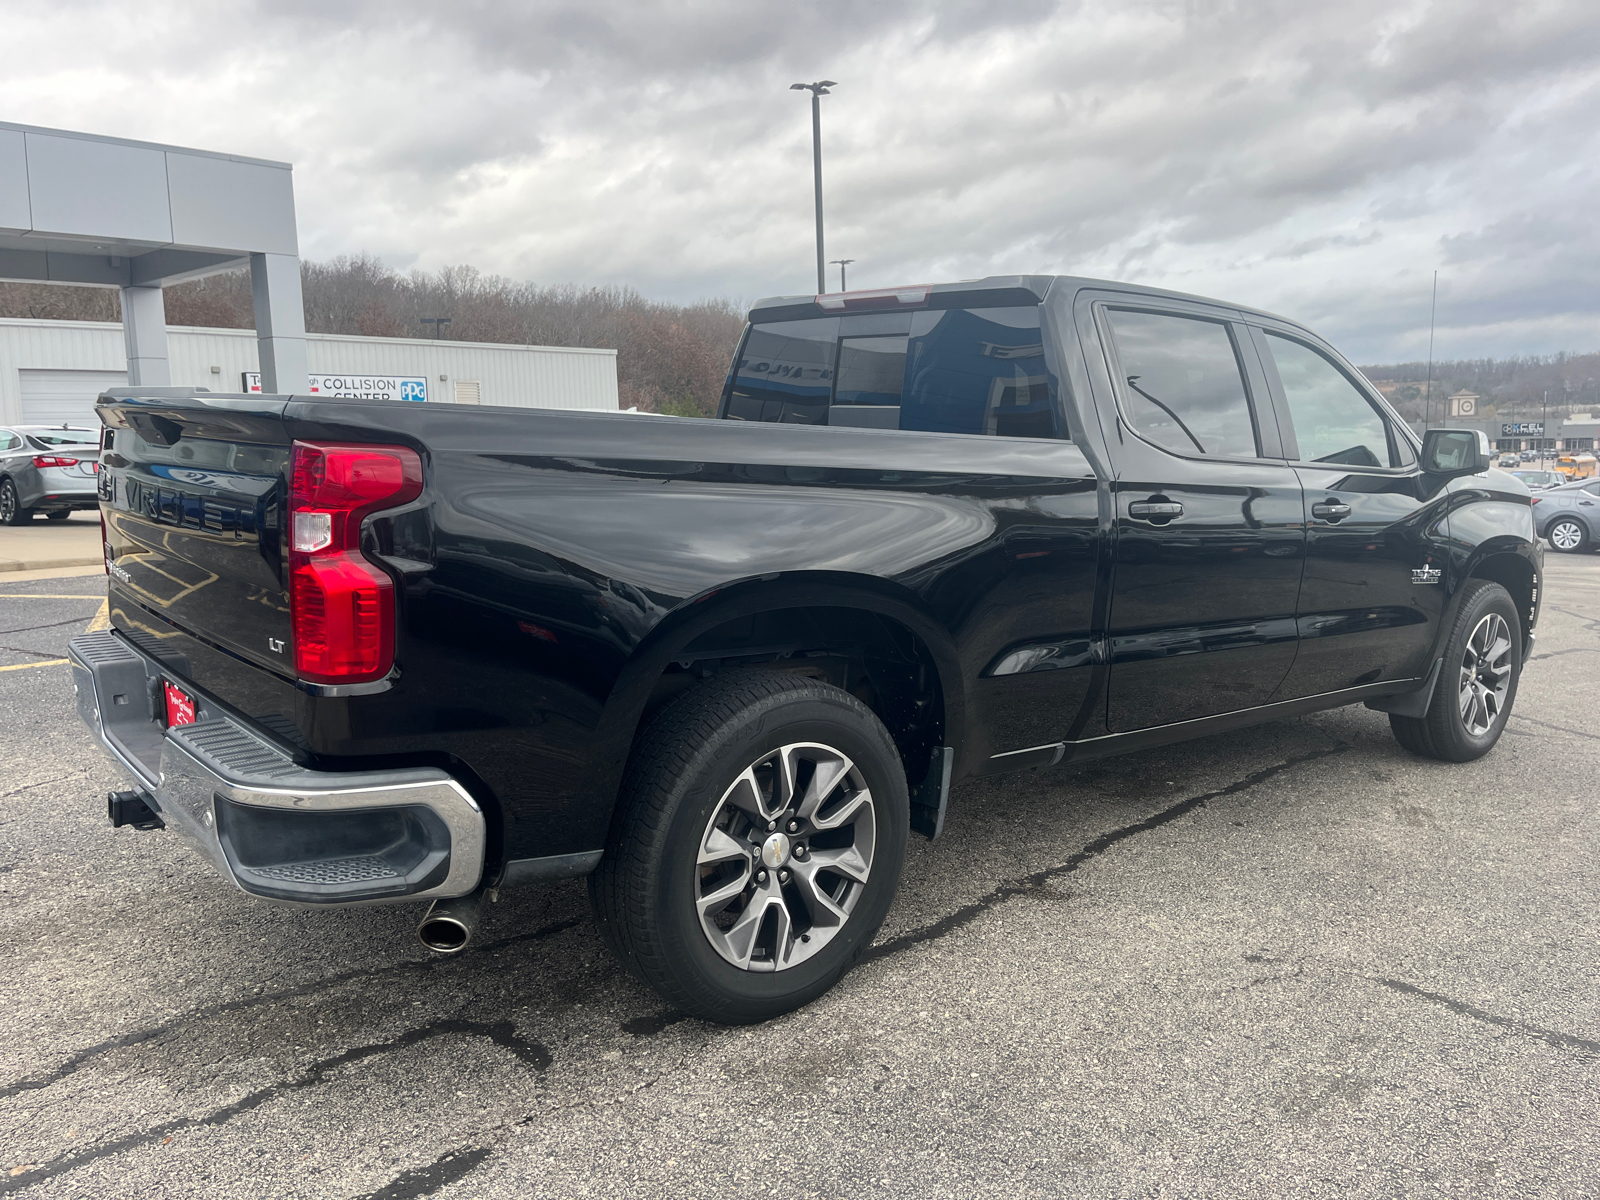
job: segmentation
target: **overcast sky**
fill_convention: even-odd
[[[303,256],[317,260],[367,250],[400,269],[470,263],[485,272],[538,282],[626,283],[665,300],[810,292],[815,279],[808,98],[787,85],[827,77],[840,83],[822,103],[828,258],[853,257],[852,288],[1029,272],[1082,274],[1169,286],[1266,308],[1306,321],[1363,363],[1425,356],[1432,271],[1439,270],[1437,355],[1451,358],[1600,348],[1600,3],[1419,2],[1258,3],[828,2],[721,0],[676,4],[293,0],[249,5],[1,0],[0,118],[293,161]]]

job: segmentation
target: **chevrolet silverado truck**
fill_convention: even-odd
[[[1433,429],[1419,440],[1340,353],[1294,321],[1193,296],[1080,278],[1018,276],[947,285],[764,300],[751,311],[715,419],[127,388],[102,396],[101,508],[112,627],[71,642],[80,715],[132,779],[107,802],[114,823],[173,828],[238,889],[266,900],[318,906],[432,900],[419,934],[435,950],[460,950],[494,890],[586,875],[600,933],[624,964],[681,1011],[726,1023],[754,1022],[800,1006],[828,989],[868,948],[895,895],[909,835],[938,836],[952,782],[1143,749],[1353,703],[1383,711],[1407,752],[1456,763],[1481,757],[1501,736],[1535,637],[1542,563],[1527,488],[1495,469],[1478,432]]]

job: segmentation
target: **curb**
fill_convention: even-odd
[[[0,573],[98,565],[104,561],[99,557],[78,557],[36,561],[10,560],[0,561]]]

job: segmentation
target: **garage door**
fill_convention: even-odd
[[[99,394],[109,387],[127,387],[127,372],[72,370],[25,370],[20,370],[21,422],[26,425],[59,425],[65,422],[77,426],[95,427],[94,404]]]

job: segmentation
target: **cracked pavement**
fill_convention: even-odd
[[[1449,767],[1405,755],[1380,714],[1353,707],[1121,758],[967,783],[954,790],[944,838],[912,841],[901,897],[865,962],[808,1009],[756,1028],[719,1029],[671,1012],[609,959],[592,929],[582,884],[501,894],[475,949],[455,959],[429,958],[413,937],[419,906],[316,912],[252,902],[215,877],[173,835],[109,829],[103,793],[126,784],[77,723],[62,651],[97,612],[101,577],[0,582],[0,679],[6,770],[0,781],[6,1040],[0,1072],[0,1192],[40,1199],[77,1196],[414,1198],[620,1196],[1600,1196],[1600,1013],[1594,753],[1599,727],[1600,557],[1549,555],[1539,642],[1502,744],[1480,763]]]

